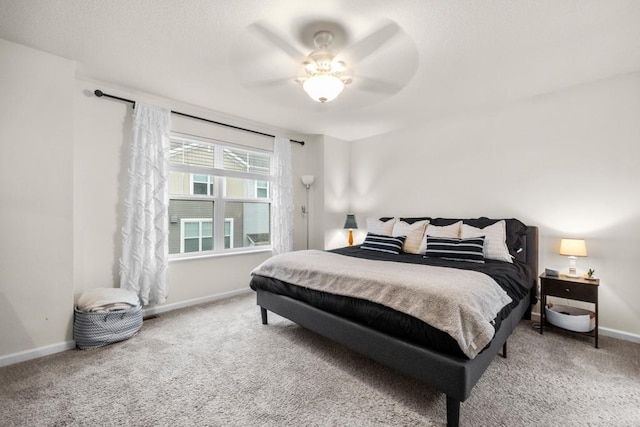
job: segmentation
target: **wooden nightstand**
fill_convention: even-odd
[[[599,279],[589,280],[580,277],[574,278],[563,275],[557,276],[549,276],[544,273],[539,276],[541,285],[540,324],[540,334],[542,334],[546,321],[545,309],[547,302],[547,296],[553,296],[592,303],[595,305],[595,329],[591,332],[583,334],[595,337],[595,347],[598,348],[598,299]]]

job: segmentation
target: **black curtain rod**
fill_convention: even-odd
[[[189,118],[206,122],[239,130],[268,137],[276,137],[273,135],[253,130],[240,127],[219,122],[172,110],[171,109],[171,113],[177,115]],[[118,100],[125,102],[131,103],[135,109],[136,101],[119,97],[112,95],[107,94],[99,90],[95,90],[94,93],[97,97],[105,97]],[[305,145],[304,141],[290,139],[290,141],[303,145]]]

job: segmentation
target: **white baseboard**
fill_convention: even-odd
[[[610,328],[600,326],[598,329],[600,336],[606,336],[631,342],[636,343],[640,343],[640,335],[622,331]],[[535,311],[532,315],[532,320],[540,322],[540,314]]]
[[[72,349],[76,347],[75,341],[71,340],[37,348],[2,356],[0,356],[0,367],[2,367],[18,363],[25,361],[42,357]]]
[[[26,361],[61,352],[73,349],[77,346],[73,340],[41,347],[7,355],[0,356],[0,367],[6,366]],[[167,312],[178,309],[211,302],[251,292],[251,289],[247,287],[246,289],[237,290],[195,299],[155,307],[151,307],[143,309],[143,316],[149,316]]]
[[[224,299],[251,292],[251,288],[247,288],[204,297],[184,301],[175,303],[150,307],[142,309],[144,317],[151,316],[179,309],[193,306],[213,302],[219,300]]]
[[[604,327],[599,327],[599,335],[611,337],[640,344],[640,335],[626,332]]]

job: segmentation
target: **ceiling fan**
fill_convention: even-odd
[[[306,93],[314,100],[323,103],[331,101],[337,97],[342,91],[344,86],[352,82],[352,78],[345,74],[347,68],[345,62],[336,58],[334,53],[330,49],[334,39],[333,33],[326,30],[315,32],[313,39],[316,50],[312,51],[304,60],[304,68],[306,75],[295,79],[299,83],[301,83]]]
[[[247,35],[243,35],[232,52],[232,61],[235,65],[238,77],[248,89],[273,96],[277,95],[279,101],[294,89],[287,89],[291,83],[297,82],[313,100],[323,105],[337,98],[346,86],[351,86],[350,93],[361,93],[357,96],[351,95],[349,100],[340,102],[344,106],[367,105],[379,99],[395,94],[407,84],[417,70],[418,56],[414,44],[395,22],[387,22],[354,43],[348,43],[348,33],[343,26],[335,22],[325,22],[312,21],[301,27],[290,43],[288,37],[268,25],[263,20],[249,25]],[[286,56],[294,62],[285,63]],[[277,48],[275,52],[269,46]]]

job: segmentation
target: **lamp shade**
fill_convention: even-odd
[[[316,74],[306,79],[303,84],[303,88],[308,95],[315,101],[323,103],[331,101],[337,97],[342,91],[344,87],[343,81],[333,75],[325,74]]]
[[[312,175],[305,175],[301,177],[301,179],[302,183],[306,186],[309,186],[313,184],[315,179],[316,178]]]
[[[358,228],[356,220],[354,214],[347,214],[346,220],[344,225],[344,229],[356,229]]]
[[[560,255],[577,256],[587,256],[586,244],[584,239],[566,239],[562,238],[560,246]]]

